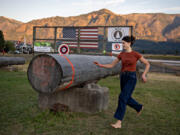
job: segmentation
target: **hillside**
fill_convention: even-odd
[[[135,14],[119,15],[112,12],[106,9],[101,9],[101,10],[88,13],[89,14],[83,14],[78,16],[62,17],[58,17],[60,16],[46,18],[35,20],[33,20],[27,23],[23,23],[9,19],[4,17],[0,17],[0,30],[3,30],[5,37],[5,39],[10,40],[22,40],[25,34],[25,37],[26,35],[28,41],[32,42],[32,30],[33,26],[37,25],[40,26],[44,25],[53,26],[86,26],[107,25],[105,26],[112,25],[130,25],[134,26],[134,32],[135,36],[139,39],[145,39],[157,41],[178,40],[180,40],[180,14],[170,14],[156,13],[150,14],[152,13],[146,14]],[[47,34],[51,34],[51,31],[50,33]]]
[[[17,30],[15,29],[22,24],[24,23],[17,21],[13,19],[8,18],[3,16],[0,16],[0,30],[2,30],[4,35],[6,39],[12,39],[13,35],[10,33]]]

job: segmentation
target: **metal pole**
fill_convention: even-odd
[[[131,36],[133,36],[133,26],[130,26],[131,30]]]
[[[57,34],[57,27],[55,27],[54,32],[54,53],[55,51],[56,44]]]
[[[103,44],[102,51],[104,55],[104,51],[106,50],[106,44],[107,38],[106,31],[106,27],[104,27],[104,39],[103,37],[104,41],[103,39]]]
[[[34,55],[34,45],[36,38],[36,26],[34,26],[33,29],[33,57]]]
[[[78,29],[78,52],[80,55],[80,26]]]

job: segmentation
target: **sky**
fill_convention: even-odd
[[[59,16],[63,17],[76,16],[81,14],[85,14],[90,12],[99,10],[105,8],[117,14],[121,14],[142,13],[159,13],[176,14],[180,14],[180,0],[0,0],[0,16],[2,16],[17,20],[23,22],[27,22],[31,21],[35,19],[47,18],[48,17]]]

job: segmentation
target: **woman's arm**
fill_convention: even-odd
[[[145,64],[145,69],[142,75],[142,78],[145,83],[147,80],[146,75],[149,70],[150,66],[149,62],[143,57],[142,58],[141,56],[140,61]]]
[[[98,66],[105,68],[113,68],[119,61],[118,57],[116,60],[115,58],[114,62],[113,60],[111,64],[101,64],[97,62],[94,62],[94,64],[96,64]]]

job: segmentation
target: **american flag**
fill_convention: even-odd
[[[98,48],[98,27],[89,27],[81,28],[77,29],[79,28],[70,27],[66,27],[64,28],[63,29],[63,39],[65,39],[68,41],[63,41],[63,43],[69,45],[70,47],[77,48],[78,46],[78,35],[80,40],[79,42],[80,48]],[[73,40],[75,41],[70,41]]]

